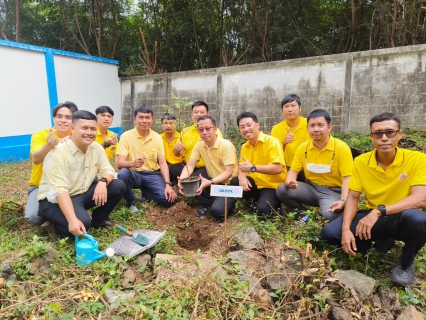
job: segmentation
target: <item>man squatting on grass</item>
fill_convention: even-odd
[[[202,159],[206,167],[207,175],[203,176],[200,172],[201,183],[197,191],[198,197],[202,207],[196,214],[197,217],[205,216],[210,208],[213,217],[220,218],[224,218],[224,203],[220,200],[223,199],[210,196],[210,186],[214,184],[229,184],[230,180],[237,175],[238,163],[235,147],[231,141],[218,137],[216,124],[215,120],[210,116],[204,115],[198,118],[198,131],[201,137],[202,141],[197,142],[192,151],[191,157],[186,167],[182,170],[178,184],[180,192],[184,194],[180,179],[184,179],[193,173],[197,163]],[[231,204],[228,204],[228,211],[232,208]]]
[[[400,240],[405,243],[402,252],[391,274],[391,280],[395,283],[402,286],[410,286],[415,280],[414,257],[426,242],[426,215],[420,208],[426,208],[426,155],[417,151],[406,150],[398,148],[398,142],[404,133],[400,130],[400,119],[397,115],[390,113],[383,113],[373,117],[370,121],[370,138],[375,149],[356,158],[354,162],[351,178],[349,182],[349,192],[343,216],[324,226],[321,232],[321,237],[330,243],[337,245],[341,244],[345,252],[354,257],[358,251],[364,255],[374,242],[377,252],[387,252],[393,245],[395,240]],[[365,194],[368,210],[357,210],[359,199],[362,191]]]
[[[53,114],[54,127],[51,129],[47,129],[39,131],[33,134],[31,138],[30,151],[30,158],[32,162],[32,168],[31,177],[29,182],[28,197],[27,204],[25,210],[25,219],[32,224],[38,226],[43,224],[46,220],[45,218],[38,215],[39,205],[37,198],[39,186],[41,182],[43,173],[43,160],[50,150],[51,150],[61,142],[64,142],[71,136],[72,114],[78,110],[77,106],[73,102],[67,101],[64,103],[60,103],[54,107],[52,114]]]
[[[109,215],[123,196],[126,190],[125,182],[113,178],[114,170],[109,162],[102,146],[94,141],[97,131],[97,119],[95,115],[87,111],[78,111],[73,114],[71,127],[72,135],[68,141],[59,145],[50,151],[45,158],[43,176],[38,195],[39,205],[39,215],[51,221],[48,227],[49,233],[55,238],[72,235],[79,236],[86,232],[91,226],[96,228],[100,227],[113,226],[113,222],[109,221]],[[91,220],[87,210],[97,206],[93,211]]]

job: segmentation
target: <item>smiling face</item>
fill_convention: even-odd
[[[66,107],[63,107],[59,109],[58,110],[55,117],[54,116],[54,121],[55,127],[58,133],[66,133],[70,131],[71,130],[72,122],[72,113],[70,109]]]
[[[332,124],[328,124],[325,118],[326,117],[316,117],[318,118],[313,118],[309,119],[308,126],[308,132],[311,137],[313,141],[319,143],[327,141],[329,137],[329,133],[331,132],[332,128]]]
[[[295,99],[294,101],[286,103],[287,104],[283,105],[282,110],[284,117],[287,120],[295,120],[300,117],[301,108]]]
[[[209,114],[206,107],[204,105],[200,105],[198,106],[194,106],[191,112],[191,117],[194,123],[197,123],[198,118],[202,116],[203,115],[209,115]]]
[[[152,126],[154,118],[153,117],[151,114],[152,113],[144,113],[138,112],[136,116],[133,120],[134,120],[135,125],[138,130],[143,130],[141,131],[150,130],[148,129]]]
[[[106,113],[101,113],[97,114],[97,122],[99,127],[102,127],[106,129],[110,127],[111,126],[113,121],[113,116],[108,112],[104,112]]]
[[[380,122],[374,122],[371,126],[371,131],[370,138],[375,148],[378,152],[383,154],[390,153],[394,152],[397,146],[400,139],[402,138],[403,132],[398,129],[400,129],[397,122],[394,120],[387,120]]]
[[[72,135],[71,139],[72,139],[74,143],[80,150],[85,151],[89,145],[93,142],[96,136],[97,132],[97,123],[95,120],[91,120],[79,119],[74,124],[72,127]]]
[[[251,117],[245,117],[247,118],[242,118],[239,122],[239,129],[241,134],[245,139],[250,140],[257,140],[258,137],[260,133],[260,127],[259,123],[255,122]]]

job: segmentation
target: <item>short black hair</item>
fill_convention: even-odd
[[[97,117],[92,113],[88,111],[84,110],[73,112],[72,121],[74,125],[79,119],[90,120],[94,120],[96,123],[97,121]]]
[[[143,113],[145,114],[150,113],[154,118],[154,112],[151,106],[143,105],[141,105],[134,109],[134,110],[133,114],[136,119],[137,113]]]
[[[324,117],[328,125],[331,123],[331,118],[329,114],[329,113],[322,109],[316,109],[309,114],[307,118],[307,122],[309,123],[310,119]]]
[[[67,108],[73,113],[77,111],[78,111],[78,109],[76,105],[73,102],[69,101],[65,101],[67,102],[57,104],[54,108],[52,112],[54,118],[56,115],[59,109],[63,107],[65,107]]]
[[[239,123],[241,119],[246,118],[252,118],[255,123],[259,123],[258,122],[257,116],[254,113],[250,112],[244,112],[240,114],[237,117],[237,126],[239,126]]]
[[[299,108],[302,104],[300,98],[300,97],[295,94],[289,94],[283,99],[281,104],[281,108],[283,108],[283,106],[290,102],[296,101],[299,106]]]
[[[173,114],[168,113],[164,113],[161,118],[161,122],[162,124],[163,120],[176,120],[176,116]]]
[[[401,123],[401,121],[398,115],[397,115],[393,113],[385,112],[371,118],[370,123],[370,129],[371,131],[372,124],[376,122],[381,122],[389,120],[393,120],[397,122],[398,126],[398,129],[400,129]]]
[[[102,106],[98,107],[95,111],[95,113],[96,115],[101,114],[108,113],[112,115],[113,116],[114,116],[114,112],[110,107],[106,106]]]
[[[191,110],[193,110],[195,106],[205,106],[206,108],[207,113],[209,110],[209,108],[206,102],[202,101],[197,101],[193,103],[191,107]]]
[[[203,115],[201,116],[197,119],[197,123],[202,120],[205,120],[210,119],[213,125],[216,126],[216,123],[215,118],[214,120],[211,116],[207,115]]]

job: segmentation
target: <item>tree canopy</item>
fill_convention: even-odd
[[[426,0],[229,0],[31,0],[0,0],[0,31],[3,39],[120,60],[120,75],[136,75],[210,68],[348,52],[426,43]]]

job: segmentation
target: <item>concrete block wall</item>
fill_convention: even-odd
[[[323,56],[221,68],[162,74],[121,79],[122,91],[122,123],[126,130],[133,127],[131,111],[138,105],[145,104],[152,105],[158,119],[164,111],[161,104],[171,104],[170,93],[193,100],[204,100],[209,104],[211,115],[216,118],[223,133],[232,125],[236,125],[236,116],[243,111],[252,111],[257,115],[263,130],[268,134],[273,125],[283,120],[280,103],[287,94],[296,92],[302,99],[302,113],[305,117],[313,110],[319,108],[324,109],[330,113],[334,127],[333,132],[350,131],[369,132],[368,121],[374,115],[385,111],[398,113],[402,117],[403,126],[425,130],[426,100],[426,44],[396,48]],[[161,130],[157,123],[153,129]]]

